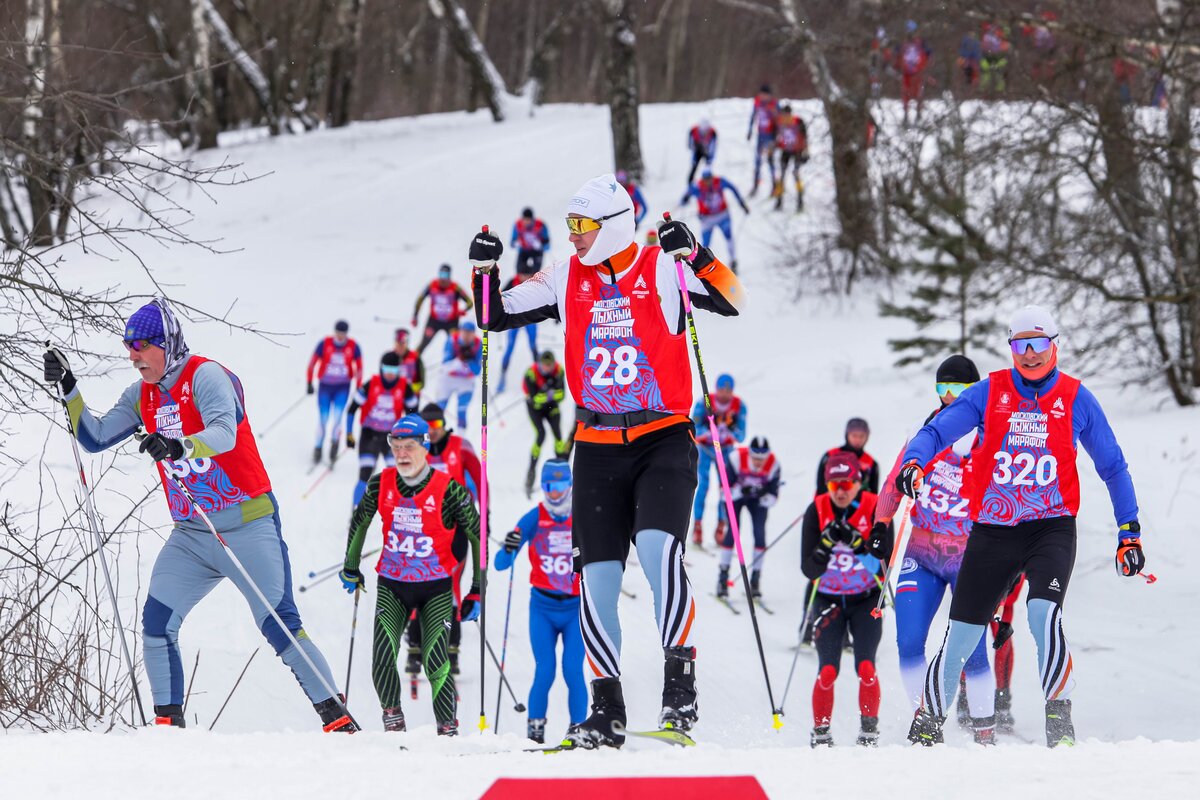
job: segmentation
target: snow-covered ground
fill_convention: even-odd
[[[1189,612],[1200,599],[1183,539],[1194,518],[1188,504],[1200,500],[1200,411],[1166,408],[1159,395],[1115,390],[1119,375],[1082,375],[1104,403],[1132,466],[1153,586],[1113,574],[1113,517],[1103,485],[1084,458],[1079,553],[1065,624],[1076,662],[1075,722],[1082,743],[1068,751],[1010,742],[984,752],[950,724],[945,749],[916,752],[903,743],[911,713],[901,693],[890,613],[878,661],[883,689],[882,747],[867,753],[849,745],[815,753],[807,747],[815,656],[801,653],[781,733],[774,732],[748,615],[734,616],[710,597],[717,562],[703,553],[688,556],[699,604],[696,637],[702,717],[693,751],[633,741],[622,752],[544,756],[522,753],[524,720],[504,701],[497,721],[494,670],[487,675],[487,716],[501,737],[477,733],[479,641],[473,625],[464,631],[459,740],[437,741],[425,684],[419,701],[405,704],[411,733],[385,737],[369,675],[370,596],[361,615],[350,705],[369,733],[346,739],[313,733],[316,718],[286,669],[263,647],[214,733],[204,733],[249,654],[264,643],[233,586],[222,585],[190,615],[180,635],[186,669],[201,654],[186,730],[6,736],[0,743],[0,784],[5,794],[208,797],[218,794],[301,797],[377,791],[377,785],[474,798],[498,775],[755,774],[773,798],[841,790],[899,796],[1062,796],[1190,789],[1197,775],[1199,699],[1188,679],[1200,654]],[[482,115],[451,114],[355,125],[346,130],[272,140],[244,134],[207,158],[237,160],[259,180],[206,197],[180,198],[197,213],[192,236],[221,239],[224,256],[188,248],[148,253],[161,281],[192,305],[221,312],[235,301],[232,318],[289,334],[270,340],[230,331],[215,323],[184,325],[192,350],[219,359],[243,378],[252,420],[260,430],[304,393],[303,370],[313,346],[337,318],[348,318],[371,371],[439,263],[449,262],[464,283],[468,237],[484,223],[506,233],[524,205],[549,222],[555,255],[565,255],[564,203],[580,182],[612,167],[606,107],[556,106],[495,126]],[[812,224],[772,211],[760,193],[748,218],[735,211],[739,264],[752,301],[740,319],[697,318],[709,374],[732,372],[749,409],[749,434],[770,437],[788,480],[769,526],[778,533],[808,505],[820,452],[839,443],[848,416],[866,416],[873,428],[869,450],[889,466],[906,433],[935,403],[930,369],[894,369],[886,338],[908,331],[904,322],[878,319],[870,286],[850,300],[797,294],[776,226]],[[341,558],[356,468],[349,456],[304,500],[315,413],[306,403],[260,443],[278,497],[296,580]],[[684,132],[702,115],[721,131],[717,169],[747,193],[753,156],[743,137],[749,102],[726,100],[700,104],[648,106],[642,112],[647,197],[654,215],[677,206],[688,166]],[[638,598],[623,601],[625,691],[633,727],[652,725],[661,688],[661,659],[646,581],[632,565],[625,584]],[[800,614],[799,536],[794,532],[769,554],[763,585],[773,614],[760,617],[776,702],[783,696]],[[519,405],[492,422],[490,453],[495,525],[508,527],[530,506],[521,491],[531,433]],[[310,635],[326,653],[340,682],[345,671],[352,602],[332,581],[296,596]],[[1031,635],[1019,624],[1016,635],[1015,715],[1021,737],[1040,742],[1042,704]],[[95,287],[119,281],[127,292],[151,290],[125,257],[113,263],[77,254],[64,266],[63,282]],[[508,646],[508,675],[522,695],[533,672],[526,629],[527,561],[520,559]],[[820,215],[833,196],[825,131],[814,104],[800,103],[810,125],[813,161],[805,167],[810,213]],[[121,476],[96,498],[102,513],[118,514],[153,481],[152,470],[127,445]],[[851,745],[857,724],[853,670],[840,679],[833,731],[838,744]],[[120,371],[108,378],[80,378],[92,407],[105,408],[136,375]],[[141,617],[132,547],[126,547],[121,602],[127,624]],[[498,646],[508,575],[492,573],[488,637]],[[45,423],[33,420],[8,446],[14,455],[35,457],[46,437]],[[69,491],[67,442],[56,432],[48,472]],[[551,695],[549,736],[565,730],[565,692],[560,683]],[[143,536],[142,588],[159,541]],[[561,351],[561,328],[545,325],[539,341]],[[160,502],[146,516],[165,537],[167,513]],[[519,344],[510,385],[528,362]],[[945,612],[934,622],[930,649],[940,641]],[[118,341],[90,343],[120,356]],[[1061,362],[1071,369],[1068,330]]]

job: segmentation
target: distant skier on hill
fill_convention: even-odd
[[[743,508],[749,512],[753,528],[754,551],[750,575],[751,594],[756,598],[761,597],[761,576],[766,545],[766,524],[769,511],[777,503],[780,486],[780,466],[766,439],[755,437],[748,446],[737,447],[731,459],[729,479],[732,487],[734,510],[740,524]],[[729,576],[734,545],[731,525],[718,542],[720,549],[717,597],[728,596]]]
[[[532,208],[527,207],[523,209],[521,217],[514,223],[510,244],[517,248],[517,274],[524,277],[534,274],[541,269],[544,253],[549,250],[550,245],[549,230],[543,221],[535,216]]]
[[[354,491],[353,504],[357,506],[380,457],[388,467],[394,465],[387,437],[394,423],[407,412],[416,410],[418,399],[401,373],[400,357],[393,351],[382,356],[379,374],[371,378],[355,395],[347,409],[346,420],[346,443],[348,448],[359,447],[359,479]],[[354,436],[354,415],[361,408],[361,440]]]
[[[707,167],[711,168],[715,157],[717,142],[717,133],[708,119],[702,119],[699,123],[691,128],[688,134],[688,146],[692,157],[692,161],[687,181],[689,185],[694,181],[695,173],[701,162],[705,163]]]
[[[776,177],[773,155],[776,131],[776,119],[778,112],[778,103],[771,91],[769,84],[763,84],[754,100],[746,137],[747,141],[755,140],[755,163],[752,189],[749,194],[752,198],[757,193],[760,182],[761,166],[764,160],[769,170],[771,186],[775,187]]]
[[[476,326],[471,320],[462,320],[457,330],[452,333],[446,342],[442,361],[445,365],[435,402],[448,411],[450,399],[457,398],[457,421],[459,429],[466,429],[467,415],[478,377],[482,369],[482,342],[476,334]]]
[[[438,277],[424,288],[418,297],[413,311],[412,324],[415,329],[418,325],[420,309],[426,297],[430,299],[430,310],[421,341],[416,349],[420,356],[439,331],[445,332],[449,339],[457,328],[461,317],[472,306],[472,299],[460,286],[451,279],[452,272],[449,264],[442,264],[438,271]]]
[[[362,352],[358,344],[348,336],[349,324],[342,319],[335,323],[333,335],[326,337],[319,342],[309,362],[306,373],[307,394],[317,394],[319,417],[313,455],[313,464],[320,463],[330,420],[333,421],[329,457],[331,463],[336,460],[342,437],[343,414],[353,385],[355,390],[360,389],[363,382]],[[313,386],[314,373],[318,383],[318,389]]]
[[[680,202],[680,206],[686,206],[691,198],[696,197],[701,225],[701,246],[710,247],[714,230],[719,229],[724,236],[729,252],[729,265],[735,272],[737,268],[736,251],[729,208],[725,198],[725,191],[731,192],[745,214],[749,214],[750,210],[735,186],[725,178],[714,176],[709,166],[702,169],[700,181],[688,187]]]

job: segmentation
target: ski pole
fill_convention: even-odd
[[[912,506],[912,500],[906,496],[902,503],[898,513],[901,517],[896,543],[896,547],[892,555],[891,563],[885,562],[885,585],[890,588],[896,564],[903,562],[903,555],[907,542],[904,538],[911,514]],[[882,618],[882,608],[885,600],[888,596],[888,592],[881,592],[875,608],[871,613],[872,617],[878,619]]]
[[[481,405],[481,446],[480,527],[480,570],[481,574],[479,627],[481,644],[480,663],[480,716],[478,726],[481,733],[487,728],[485,705],[486,664],[483,651],[486,642],[486,595],[488,564],[487,558],[488,528],[488,451],[487,432],[489,331],[490,317],[490,266],[482,275],[483,298],[482,302]],[[484,234],[488,233],[488,226],[484,225],[481,230]],[[501,670],[501,681],[507,682]]]
[[[337,572],[344,566],[344,562],[340,560],[329,566],[308,572],[308,578],[315,578],[331,572]],[[381,548],[376,548],[362,554],[360,558],[366,558],[376,553],[380,552]]]
[[[289,630],[277,611],[271,604],[246,569],[234,551],[216,529],[208,515],[198,503],[186,485],[171,469],[163,468],[163,474],[169,478],[189,502],[192,509],[218,541],[243,579],[266,609],[270,615],[313,673],[341,710],[349,719],[355,730],[362,730],[357,722],[336,690],[316,666],[305,650],[301,646],[295,635]]]
[[[302,593],[338,575],[338,571],[331,571],[314,580],[307,584],[298,587],[298,591]]]
[[[260,440],[266,437],[266,435],[287,417],[307,399],[308,395],[306,394],[300,397],[261,431],[257,435]]]
[[[802,521],[804,515],[803,513],[786,527],[785,530],[772,540],[763,550],[764,555],[769,550],[777,543],[798,524]]]
[[[216,724],[235,692],[260,648],[256,648],[252,653],[235,682],[225,700],[207,730],[212,731]]]
[[[675,256],[679,286],[684,306],[690,339],[696,359],[706,413],[731,533],[733,537],[745,593],[747,597],[751,619],[773,718],[773,728],[777,731],[783,727],[781,712],[775,704],[752,592],[746,566],[746,561],[740,538],[739,524],[734,507],[710,393],[705,372],[691,303],[687,288],[682,256]],[[663,212],[664,221],[669,223],[671,219],[669,212]]]
[[[345,700],[344,702],[348,703],[352,670],[353,655],[356,635],[357,621],[360,597],[362,590],[361,582],[355,589],[354,601],[347,670],[347,674],[344,693]]]
[[[781,699],[779,713],[783,714],[792,681],[802,647],[798,643],[793,661],[790,668],[787,681],[785,686],[785,690]]]
[[[59,401],[62,405],[65,414],[67,430],[70,436],[75,463],[82,490],[85,514],[92,532],[96,550],[96,556],[101,567],[113,612],[117,635],[131,684],[133,699],[138,711],[142,726],[147,725],[135,668],[125,635],[125,629],[121,618],[112,578],[104,552],[104,539],[100,531],[98,519],[84,469],[74,427],[61,384],[56,384]],[[50,343],[46,342],[47,349],[52,349]],[[53,352],[62,360],[55,349]]]
[[[502,641],[502,645],[499,669],[501,676],[505,675],[507,643],[515,574],[515,564],[510,564],[509,570],[510,576],[506,605],[506,610]],[[500,714],[501,694],[501,687],[497,686],[497,696],[495,726],[495,732],[498,736],[498,723]]]
[[[527,710],[525,705],[518,700],[512,687],[506,676],[501,671],[500,676],[500,682],[507,690],[514,703],[514,710],[518,713],[523,713]],[[490,643],[484,640],[487,652],[491,657],[493,663],[499,670],[500,664]],[[476,620],[477,625],[479,620]]]
[[[301,498],[302,500],[306,500],[320,484],[332,471],[332,465],[330,465],[325,467],[313,483],[302,493]]]

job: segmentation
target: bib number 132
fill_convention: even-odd
[[[1052,454],[1045,454],[1037,457],[1027,452],[1021,452],[1014,455],[1004,451],[995,452],[995,465],[993,480],[999,485],[1030,486],[1046,486],[1051,484],[1057,479],[1057,460]]]
[[[590,361],[599,361],[599,365],[591,379],[591,383],[596,386],[612,386],[614,382],[618,385],[625,386],[633,383],[637,378],[638,372],[636,347],[628,345],[621,345],[612,352],[603,347],[597,346],[593,347],[587,356]],[[611,377],[608,373],[611,366],[612,372]]]

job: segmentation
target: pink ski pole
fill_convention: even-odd
[[[479,621],[480,639],[480,716],[478,726],[481,733],[487,729],[485,704],[486,632],[486,599],[488,559],[487,549],[488,541],[488,445],[487,432],[489,328],[490,318],[490,269],[482,273],[482,344],[481,439],[480,536],[480,617]],[[488,233],[488,226],[484,225],[481,232]]]

